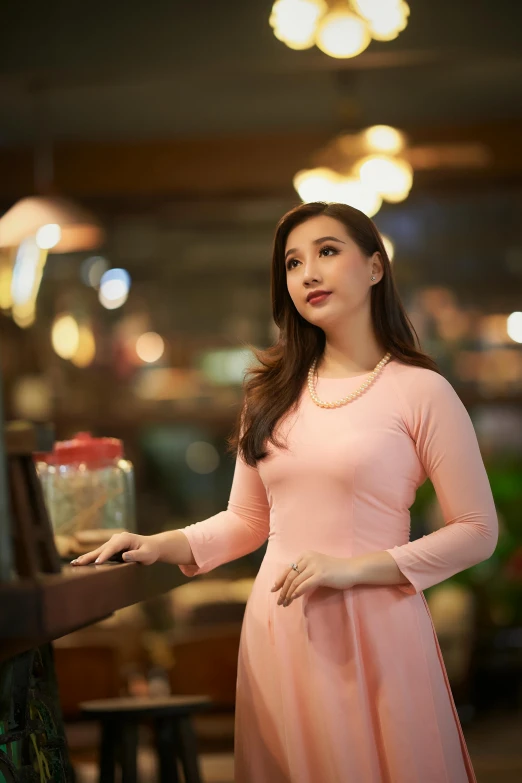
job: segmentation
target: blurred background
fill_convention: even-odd
[[[238,412],[245,369],[253,361],[249,346],[266,347],[277,337],[270,306],[271,245],[276,222],[292,205],[312,200],[346,201],[371,216],[386,239],[400,293],[425,350],[432,355],[465,404],[475,425],[502,526],[493,558],[426,592],[479,782],[522,779],[522,342],[522,5],[514,0],[440,0],[328,2],[321,0],[206,0],[76,4],[30,0],[3,5],[0,38],[0,346],[5,416],[52,427],[57,441],[83,433],[120,439],[135,475],[137,531],[147,535],[198,521],[226,508],[235,463],[224,444]],[[192,581],[187,580],[160,600],[139,604],[56,642],[56,663],[71,752],[79,780],[95,780],[97,736],[78,719],[78,703],[87,696],[150,692],[212,692],[224,710],[196,720],[206,780],[232,781],[234,668],[242,613],[264,549]],[[430,482],[420,488],[412,513],[412,537],[422,536],[444,523]],[[87,693],[75,673],[88,662],[92,668]],[[147,781],[150,760],[145,740],[140,762]]]

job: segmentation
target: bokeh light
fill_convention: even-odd
[[[48,250],[56,246],[60,242],[62,235],[61,227],[57,224],[47,224],[39,228],[36,234],[36,243],[40,249]]]
[[[190,469],[199,474],[209,474],[216,470],[219,465],[220,460],[219,455],[215,447],[210,443],[203,441],[197,441],[190,444],[186,451],[186,462]]]
[[[315,33],[317,22],[327,9],[326,0],[277,0],[273,6],[269,22],[273,28],[275,37],[284,42],[288,47],[298,50],[307,49],[314,45],[315,39]]]
[[[331,57],[340,58],[355,57],[367,48],[371,40],[368,26],[364,20],[346,8],[333,11],[327,14],[318,25],[316,37],[316,44],[319,49]]]
[[[379,210],[382,205],[382,197],[374,190],[365,186],[358,178],[345,178],[335,187],[335,200],[341,203],[346,204],[360,210],[369,217],[373,217]]]
[[[79,337],[77,350],[72,357],[71,360],[74,365],[81,368],[89,366],[94,360],[96,353],[96,346],[94,336],[91,328],[86,325],[79,326]]]
[[[409,163],[402,159],[398,159],[383,155],[374,155],[364,158],[358,165],[358,172],[361,180],[368,188],[377,192],[387,201],[395,203],[406,199],[412,186],[413,178],[413,172]]]
[[[399,130],[393,127],[385,125],[377,125],[369,128],[364,131],[364,138],[369,148],[376,152],[382,152],[392,154],[397,154],[405,147],[405,137]]]
[[[115,268],[109,270],[103,274],[100,281],[99,296],[100,303],[107,309],[117,309],[125,303],[128,297],[131,280],[129,273],[125,270],[120,268]]]
[[[161,336],[154,332],[148,332],[141,335],[136,342],[136,352],[139,358],[144,362],[149,363],[153,363],[159,360],[162,356],[164,352],[164,342]]]
[[[294,176],[293,183],[295,188],[303,202],[324,201],[329,202],[333,202],[337,200],[335,190],[336,186],[342,180],[341,176],[332,170],[325,167],[301,170]]]
[[[97,288],[100,284],[102,277],[109,268],[109,262],[103,256],[92,256],[85,259],[81,268],[81,277],[84,283],[90,287]]]
[[[387,254],[391,263],[393,261],[395,252],[395,247],[393,241],[389,237],[385,235],[381,235],[382,240]]]
[[[78,324],[73,316],[69,314],[62,314],[55,319],[52,329],[52,344],[57,355],[64,359],[72,359],[78,350],[80,337]]]
[[[513,341],[518,343],[522,343],[522,312],[517,311],[510,314],[507,319],[507,332],[509,336]]]

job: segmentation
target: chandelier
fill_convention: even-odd
[[[408,159],[406,138],[400,131],[392,127],[382,125],[368,128],[359,133],[340,135],[314,155],[315,167],[301,170],[294,175],[293,184],[303,202],[319,201],[345,203],[362,211],[371,218],[379,211],[384,201],[397,204],[408,197],[413,181],[413,169]]]
[[[348,58],[356,56],[365,50],[373,39],[381,41],[392,41],[406,28],[410,11],[408,4],[402,0],[275,0],[269,21],[275,36],[290,48],[297,50],[308,49],[315,45],[327,55],[337,58]]]

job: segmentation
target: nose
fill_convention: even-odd
[[[303,258],[302,265],[303,279],[303,283],[308,284],[313,282],[317,282],[320,277],[319,268],[319,260],[312,255],[311,256]]]

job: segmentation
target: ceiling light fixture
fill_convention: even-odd
[[[395,39],[407,26],[410,9],[405,0],[275,0],[269,20],[275,36],[290,48],[298,50],[310,48],[315,45],[327,55],[337,58],[348,58],[355,57],[366,49],[372,40],[387,41]]]

